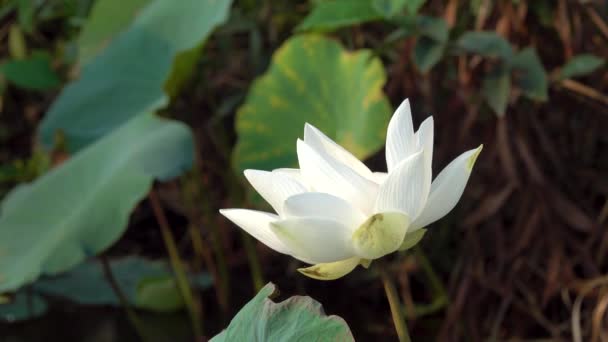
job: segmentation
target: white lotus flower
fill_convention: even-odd
[[[420,229],[444,216],[454,208],[463,192],[476,159],[482,147],[465,152],[454,160],[432,181],[431,165],[433,149],[433,120],[430,116],[421,125],[418,131],[414,133],[409,103],[406,99],[396,111],[389,123],[386,144],[387,173],[372,172],[362,162],[310,124],[305,125],[304,140],[297,140],[297,152],[300,169],[279,169],[271,171],[245,170],[245,176],[262,197],[274,208],[277,214],[245,209],[222,209],[221,213],[241,228],[272,249],[313,265],[298,271],[312,278],[327,280],[342,277],[360,264],[367,267],[372,260],[414,244],[422,237]]]

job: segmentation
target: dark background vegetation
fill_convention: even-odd
[[[382,58],[387,72],[385,91],[394,107],[404,98],[411,98],[416,127],[429,113],[435,117],[435,158],[433,168],[438,171],[463,150],[485,144],[460,204],[450,215],[433,225],[417,250],[388,257],[404,303],[413,340],[468,341],[503,340],[570,340],[578,333],[586,341],[608,341],[608,228],[608,75],[605,66],[585,76],[563,81],[554,76],[574,55],[585,53],[608,57],[607,1],[542,0],[496,1],[432,0],[423,5],[421,14],[443,19],[451,29],[450,38],[470,30],[496,30],[517,49],[534,46],[549,77],[547,102],[528,100],[516,87],[509,93],[507,112],[499,117],[479,94],[483,77],[494,62],[472,54],[447,55],[429,72],[422,74],[410,58],[417,37],[389,38],[397,28],[382,21],[344,28],[330,34],[350,49],[369,48]],[[230,19],[212,35],[185,88],[164,111],[187,123],[195,132],[198,147],[196,169],[178,180],[155,187],[184,257],[192,267],[210,272],[216,279],[216,287],[200,293],[207,336],[212,336],[226,326],[232,316],[255,292],[252,265],[239,230],[218,214],[218,209],[237,205],[245,197],[246,185],[231,171],[230,152],[235,142],[234,115],[255,78],[265,71],[272,54],[309,12],[312,5],[305,1],[246,1],[234,2]],[[361,268],[341,280],[323,283],[305,278],[295,271],[300,264],[250,240],[255,245],[263,279],[277,284],[284,298],[296,294],[309,295],[323,303],[326,313],[342,316],[349,324],[357,341],[395,339],[389,309],[379,280]],[[0,119],[0,188],[3,194],[16,184],[36,178],[40,167],[35,151],[37,124],[61,87],[43,91],[26,90],[3,82]],[[129,340],[135,338],[120,309],[95,309],[59,303],[44,317],[16,324],[0,324],[0,331],[32,341],[40,341],[60,330],[63,340]],[[71,7],[60,2],[46,2],[53,16],[37,19],[26,37],[27,48],[48,50],[63,84],[73,76],[69,49],[57,48],[78,34],[78,21],[87,16],[87,0]],[[110,255],[138,254],[154,258],[167,256],[149,201],[143,201],[135,211],[125,236],[105,254]],[[148,323],[174,333],[175,341],[189,335],[188,316],[142,314]],[[15,12],[5,12],[0,25],[0,56],[10,57],[8,30],[17,19]],[[383,150],[366,162],[373,170],[385,169]],[[202,253],[191,248],[191,227],[203,237]],[[57,152],[52,163],[68,157]]]

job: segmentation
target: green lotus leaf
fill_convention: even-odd
[[[277,304],[270,299],[276,291],[275,284],[269,283],[248,303],[242,308],[223,332],[211,339],[211,342],[238,341],[355,341],[346,322],[338,316],[326,316],[320,303],[309,297],[295,296]]]
[[[378,151],[384,144],[386,129],[391,112],[391,107],[382,90],[386,77],[382,63],[369,50],[347,51],[336,41],[317,35],[299,35],[287,40],[274,55],[268,71],[255,81],[244,103],[238,110],[236,122],[238,141],[233,154],[233,166],[240,171],[250,168],[266,170],[297,165],[296,140],[303,135],[304,124],[308,122],[321,130],[359,158],[363,159]]]
[[[130,214],[135,206],[147,193],[154,179],[166,179],[176,176],[191,166],[193,158],[193,143],[190,129],[183,124],[162,119],[150,114],[143,114],[135,117],[122,126],[86,148],[67,161],[31,183],[17,187],[4,199],[0,212],[0,292],[14,290],[23,285],[32,282],[42,274],[52,275],[69,269],[85,259],[105,249],[118,239],[126,228]]]
[[[115,37],[107,47],[90,62],[83,66],[81,74],[77,80],[66,86],[61,94],[51,107],[40,126],[40,131],[43,144],[48,147],[53,145],[55,135],[59,132],[64,134],[68,148],[72,151],[78,150],[126,122],[134,116],[142,113],[151,112],[165,105],[167,101],[167,97],[163,89],[172,69],[175,57],[181,52],[195,48],[215,27],[226,19],[231,0],[155,0],[140,10],[135,19],[128,29]]]
[[[97,54],[103,50],[116,35],[127,29],[140,11],[153,0],[132,0],[128,1],[120,0],[98,0],[94,4],[90,14],[81,31],[78,38],[78,56],[80,65],[84,65],[91,61]]]

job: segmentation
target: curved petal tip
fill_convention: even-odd
[[[476,161],[483,148],[483,144],[481,144],[467,160],[467,169],[470,173],[471,172]]]

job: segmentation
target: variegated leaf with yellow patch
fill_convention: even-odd
[[[296,165],[298,159],[292,145],[301,134],[303,125],[307,122],[315,126],[362,160],[374,153],[382,147],[391,110],[390,105],[382,90],[386,77],[383,65],[369,50],[347,51],[337,41],[318,35],[297,35],[285,42],[274,55],[268,71],[256,80],[245,101],[238,111],[236,125],[238,140],[233,156],[234,168],[240,171],[250,168],[257,169],[269,169]]]

